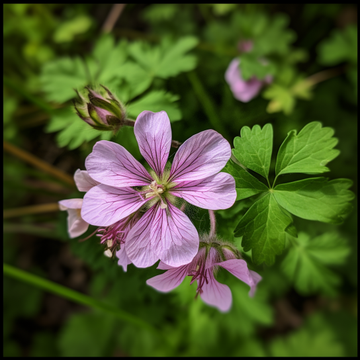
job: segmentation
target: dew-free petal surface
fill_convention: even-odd
[[[203,284],[202,291],[200,295],[203,301],[208,304],[216,307],[222,312],[226,312],[230,310],[232,302],[232,295],[230,290],[228,286],[220,283],[216,281],[212,273],[212,270],[208,270],[208,277],[207,275],[208,283]]]
[[[101,184],[94,187],[87,192],[84,197],[81,215],[83,219],[92,225],[99,226],[109,226],[131,214],[137,210],[148,201],[141,198],[139,192],[129,187],[125,188],[116,188]]]
[[[169,117],[165,111],[161,111],[156,113],[149,111],[144,111],[139,114],[136,120],[134,127],[134,132],[139,146],[140,152],[152,169],[156,172],[158,176],[161,176],[167,161],[171,147],[172,135]]]
[[[181,211],[170,203],[168,203],[168,207],[166,209],[162,209],[158,206],[155,218],[151,225],[152,229],[151,233],[153,248],[159,259],[166,264],[175,267],[187,264],[194,258],[197,253],[199,245],[199,236],[195,227],[187,216]]]
[[[86,170],[83,170],[77,169],[74,175],[74,180],[79,191],[86,192],[89,190],[100,183],[93,179],[92,179]]]
[[[119,188],[133,186],[142,186],[149,185],[153,180],[142,164],[138,161],[122,146],[113,142],[101,140],[94,145],[92,153],[86,158],[85,165],[88,172],[91,177],[92,178],[100,183],[110,186],[118,187]]]
[[[184,265],[177,268],[171,269],[162,274],[149,279],[146,281],[147,285],[154,287],[157,290],[161,292],[168,292],[179,286],[187,275],[187,265]]]
[[[213,210],[226,209],[230,207],[234,204],[237,195],[235,185],[235,180],[230,174],[222,172],[202,180],[191,181],[178,184],[175,188],[171,189],[171,193],[174,195],[182,198],[188,202],[196,206],[201,208]]]
[[[204,179],[216,174],[225,166],[231,155],[231,150],[230,145],[226,139],[220,134],[213,130],[206,130],[194,135],[185,141],[180,147],[176,153],[173,161],[170,175],[170,179],[176,183]]]
[[[250,291],[248,295],[253,296],[255,292],[257,283],[262,279],[260,275],[255,272],[248,269],[246,261],[241,259],[233,259],[214,264],[222,267],[238,278],[245,283],[250,286]]]

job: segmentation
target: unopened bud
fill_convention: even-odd
[[[79,117],[95,129],[105,131],[111,130],[116,131],[121,127],[126,117],[125,107],[121,103],[105,86],[101,85],[102,88],[92,89],[86,86],[87,94],[76,91],[79,97],[78,101],[74,101],[74,106]]]

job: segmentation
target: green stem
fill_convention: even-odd
[[[207,93],[200,80],[196,73],[197,72],[192,71],[187,73],[188,78],[192,85],[195,93],[200,101],[207,116],[210,122],[214,129],[221,133],[226,138],[230,141],[230,137],[226,129],[216,114],[216,110],[213,105],[213,102]]]
[[[14,278],[36,286],[54,294],[59,295],[80,304],[104,311],[111,314],[121,320],[127,321],[150,331],[160,336],[165,337],[158,330],[151,325],[141,319],[134,316],[126,312],[106,304],[90,297],[68,288],[24,271],[4,263],[3,266],[3,273]]]

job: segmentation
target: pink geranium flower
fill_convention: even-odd
[[[258,95],[262,87],[272,81],[272,76],[267,76],[264,80],[260,80],[254,77],[246,81],[242,78],[240,68],[239,70],[240,59],[235,57],[231,62],[225,74],[225,78],[235,98],[243,102],[248,102]]]
[[[89,175],[100,183],[86,193],[81,211],[82,218],[91,225],[107,227],[136,212],[141,211],[143,215],[130,230],[125,240],[127,257],[138,267],[147,267],[153,265],[159,259],[171,266],[179,266],[190,262],[197,253],[199,242],[197,230],[186,215],[176,205],[181,198],[196,206],[208,209],[225,209],[231,207],[236,200],[235,182],[232,176],[226,173],[219,173],[231,156],[231,149],[229,144],[220,134],[213,130],[206,130],[193,136],[182,144],[175,155],[171,170],[166,165],[170,150],[172,138],[170,122],[166,112],[143,111],[135,121],[134,132],[142,155],[151,167],[149,171],[122,146],[113,142],[103,140],[96,143],[91,154],[87,158],[85,164]]]
[[[68,231],[70,238],[78,237],[87,231],[89,224],[81,218],[81,210],[84,199],[76,198],[72,199],[63,200],[59,201],[59,206],[60,210],[65,210],[68,212],[68,216],[67,220],[68,224]],[[85,192],[89,190],[94,186],[98,185],[98,182],[94,180],[88,175],[87,171],[77,169],[74,176],[75,183],[79,191],[83,191]]]
[[[200,294],[203,301],[209,305],[217,307],[220,311],[225,312],[230,310],[232,302],[232,297],[231,292],[228,286],[220,283],[215,279],[215,274],[220,266],[250,286],[250,296],[254,295],[257,283],[261,280],[261,276],[255,272],[248,269],[246,262],[236,256],[237,250],[231,251],[231,245],[226,244],[226,249],[219,241],[208,242],[206,241],[201,243],[198,253],[190,263],[179,267],[172,267],[160,262],[158,269],[167,270],[166,272],[147,280],[147,284],[162,292],[168,292],[180,285],[186,276],[192,276],[191,285],[196,279],[197,283],[197,290],[196,297]]]

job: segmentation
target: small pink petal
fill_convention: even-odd
[[[129,232],[125,240],[126,246],[126,252],[129,258],[133,264],[137,267],[143,268],[151,266],[160,258],[156,254],[151,243],[153,238],[152,231],[152,224],[154,220],[156,213],[157,203],[145,213],[140,219],[132,228]]]
[[[220,134],[213,130],[206,130],[192,136],[182,144],[176,153],[172,165],[170,176],[171,181],[178,183],[188,181],[201,180],[216,174],[225,166],[231,155],[231,147],[227,140]]]
[[[153,180],[142,164],[135,159],[125,148],[118,144],[105,140],[101,140],[96,143],[91,154],[87,157],[85,162],[86,168],[91,178],[103,184],[120,188],[124,187],[149,185]]]
[[[70,238],[74,238],[79,236],[86,232],[89,226],[89,224],[82,219],[79,215],[79,210],[72,209],[68,209],[68,231]]]
[[[118,265],[123,267],[123,271],[126,272],[127,272],[127,265],[131,264],[131,260],[128,257],[125,248],[125,244],[122,244],[120,250],[119,250],[115,253],[119,260],[118,261]]]
[[[137,210],[148,201],[141,198],[140,194],[135,190],[129,187],[123,188],[116,188],[101,184],[92,188],[85,194],[81,214],[83,219],[92,225],[99,226],[109,226],[131,214]]]
[[[152,244],[154,251],[157,255],[165,264],[176,267],[190,263],[197,253],[199,245],[199,236],[195,227],[186,215],[181,211],[170,203],[168,203],[167,209],[162,209],[158,206],[154,220],[151,224],[151,232]]]
[[[79,191],[87,192],[89,190],[93,187],[99,184],[100,183],[96,181],[90,177],[87,171],[83,170],[77,169],[74,175],[74,179],[77,187]]]
[[[227,209],[233,205],[236,199],[235,179],[229,174],[222,172],[202,180],[179,183],[176,187],[171,189],[171,193],[174,195],[182,198],[188,202],[198,207],[212,210]]]
[[[262,279],[260,275],[255,272],[248,269],[246,261],[241,259],[232,259],[221,262],[214,264],[222,267],[238,278],[245,283],[250,286],[250,291],[248,295],[253,296],[255,292],[257,283]]]
[[[62,200],[58,202],[59,204],[60,210],[75,209],[81,209],[83,204],[83,199],[76,198],[74,199],[70,199]]]
[[[242,78],[240,68],[239,70],[240,58],[236,58],[231,61],[225,75],[225,79],[229,85],[232,92],[235,98],[243,102],[247,102],[254,98],[259,92],[263,86],[264,82],[254,77],[246,81]]]
[[[208,270],[208,275],[207,277],[208,283],[205,283],[202,288],[202,292],[200,295],[203,301],[208,304],[216,307],[222,312],[227,312],[230,310],[232,302],[232,297],[231,292],[228,286],[220,283],[216,280],[213,275],[212,270]]]
[[[134,128],[134,131],[139,147],[141,153],[150,166],[156,173],[160,177],[162,174],[168,158],[171,146],[172,136],[169,117],[165,111],[161,111],[156,113],[149,111],[144,111],[137,117]]]
[[[147,285],[154,287],[157,290],[161,292],[168,292],[179,286],[187,275],[188,269],[188,265],[184,265],[177,268],[171,269],[162,274],[149,279],[146,281]]]
[[[89,224],[82,219],[80,213],[81,208],[83,203],[83,199],[68,199],[59,201],[60,210],[66,210],[68,213],[67,221],[68,227],[68,231],[70,238],[73,238],[79,236],[87,231]]]

